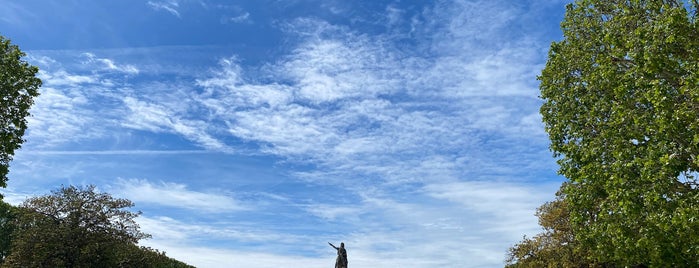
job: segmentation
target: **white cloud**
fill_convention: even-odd
[[[221,69],[214,73],[214,77],[207,79],[201,79],[196,81],[197,85],[205,88],[205,92],[197,96],[193,96],[196,100],[215,113],[218,117],[225,117],[239,109],[250,107],[270,106],[273,108],[289,104],[293,99],[291,89],[287,86],[277,84],[259,85],[247,83],[243,77],[242,69],[237,63],[235,58],[229,58],[220,60]]]
[[[173,207],[197,211],[221,213],[245,209],[245,207],[232,197],[221,193],[211,193],[189,190],[186,185],[182,184],[162,182],[160,183],[152,183],[148,181],[135,179],[127,180],[122,179],[115,185],[119,194],[137,203],[141,202],[146,203],[155,204],[166,207]]]
[[[178,1],[173,0],[170,0],[166,1],[148,1],[147,4],[153,9],[157,11],[158,10],[163,10],[179,18],[180,14],[178,10],[179,6],[179,5]]]
[[[538,68],[533,56],[521,56],[531,52],[525,48],[513,50],[509,47],[486,48],[480,53],[471,52],[469,57],[456,57],[445,51],[438,51],[433,57],[421,58],[403,55],[380,37],[372,40],[346,32],[322,22],[301,19],[296,22],[294,30],[308,36],[308,40],[283,61],[267,70],[287,82],[285,86],[274,84],[250,84],[243,76],[241,67],[226,60],[221,72],[211,78],[197,81],[207,91],[197,99],[223,118],[234,136],[269,144],[270,152],[282,155],[297,156],[331,162],[371,151],[394,152],[418,151],[433,148],[445,148],[445,141],[453,149],[472,143],[460,137],[468,137],[473,130],[484,130],[496,135],[521,134],[524,128],[531,129],[531,121],[521,121],[518,115],[537,104],[532,72]]]
[[[27,135],[30,145],[42,148],[58,146],[67,143],[84,141],[88,139],[104,137],[104,135],[119,135],[114,129],[120,127],[159,133],[175,133],[183,136],[204,148],[225,152],[232,152],[230,147],[208,132],[212,126],[206,121],[191,115],[192,110],[200,107],[193,107],[189,94],[185,92],[190,86],[184,88],[155,82],[138,86],[149,89],[151,93],[159,91],[163,94],[144,94],[144,89],[133,89],[130,77],[139,75],[140,70],[132,64],[118,64],[115,60],[99,57],[92,53],[83,53],[69,60],[80,60],[79,66],[72,66],[69,61],[59,64],[52,58],[42,55],[31,55],[42,68],[39,77],[45,82],[40,94],[32,108],[33,117],[28,118],[30,125]],[[68,67],[75,69],[76,73],[65,71]]]
[[[95,54],[91,53],[83,53],[83,55],[86,59],[84,63],[86,65],[92,65],[93,69],[97,69],[107,71],[112,71],[116,72],[129,74],[134,75],[139,73],[139,69],[132,65],[127,64],[123,65],[119,65],[114,62],[114,60],[106,58],[98,58]]]
[[[64,70],[60,70],[53,73],[49,73],[42,71],[39,72],[38,77],[44,81],[45,86],[77,86],[81,84],[94,83],[99,79],[93,76],[70,74]]]
[[[330,220],[332,221],[337,219],[342,216],[342,218],[346,218],[346,217],[359,214],[361,212],[361,208],[357,207],[343,207],[331,205],[321,204],[315,205],[310,205],[305,209],[311,214],[320,217],[326,220]]]
[[[222,17],[221,19],[221,23],[225,24],[230,23],[245,23],[250,24],[252,23],[252,19],[250,18],[250,14],[249,12],[245,12],[243,13],[235,16],[227,17]]]
[[[480,213],[486,213],[499,218],[516,218],[521,217],[522,212],[528,213],[543,203],[542,197],[555,187],[547,189],[542,189],[541,185],[536,185],[537,188],[517,186],[507,182],[489,181],[465,181],[440,184],[432,184],[425,187],[426,194],[436,198],[448,200],[462,205],[468,209]]]
[[[399,8],[398,7],[390,5],[386,7],[386,16],[389,25],[395,25],[401,23],[403,19],[402,17],[404,16],[404,11]]]
[[[242,220],[240,222],[234,221],[217,220],[215,219],[204,222],[178,220],[170,217],[162,216],[153,217],[147,216],[142,216],[137,219],[139,225],[143,231],[152,235],[154,240],[173,245],[187,245],[195,248],[197,244],[204,243],[205,245],[207,241],[214,241],[233,244],[238,243],[277,243],[279,247],[294,244],[308,239],[309,237],[290,234],[276,233],[266,230],[260,226],[252,226],[244,224]]]
[[[57,61],[51,58],[46,56],[39,55],[27,54],[28,62],[32,62],[30,63],[41,66],[51,66],[57,64]]]
[[[79,142],[111,135],[109,130],[117,126],[124,108],[118,106],[115,101],[127,90],[122,75],[136,75],[140,72],[135,66],[128,64],[118,64],[112,59],[98,57],[91,53],[83,53],[59,62],[55,58],[40,53],[30,53],[29,59],[40,67],[39,77],[44,82],[39,94],[31,110],[33,116],[28,118],[29,126],[27,134],[28,145],[44,149],[50,147],[54,147],[73,142]]]
[[[30,198],[36,195],[32,194],[19,192],[14,191],[13,188],[8,188],[6,189],[0,189],[0,193],[3,197],[1,198],[2,202],[5,202],[12,205],[17,206],[19,205],[29,198]]]
[[[129,110],[125,119],[122,123],[124,127],[155,132],[171,132],[179,134],[208,149],[219,151],[229,152],[232,150],[225,144],[207,133],[208,123],[201,120],[181,118],[188,110],[187,102],[182,102],[168,105],[157,103],[144,101],[131,97],[124,97],[123,102]]]
[[[326,0],[324,1],[319,1],[321,2],[320,6],[330,12],[334,14],[340,14],[348,12],[349,7],[347,6],[345,2],[341,1],[333,0]]]
[[[161,105],[138,100],[132,97],[125,97],[123,101],[126,106],[128,107],[131,112],[126,119],[128,120],[123,123],[126,127],[137,129],[146,130],[154,132],[162,132],[174,124],[172,119],[170,118],[172,113],[168,108]]]
[[[42,87],[40,96],[35,99],[35,102],[31,110],[32,117],[27,118],[29,126],[27,133],[28,144],[32,146],[41,147],[50,147],[67,142],[76,140],[93,138],[101,135],[103,129],[97,128],[89,128],[86,126],[94,126],[98,118],[94,111],[88,108],[91,104],[88,98],[82,91],[70,89],[66,91],[47,86]]]
[[[351,98],[360,98],[365,99],[375,97],[380,94],[390,94],[397,91],[396,87],[399,83],[397,75],[392,71],[395,66],[390,54],[383,51],[380,42],[372,42],[358,36],[347,36],[356,40],[324,40],[312,41],[297,49],[294,53],[278,72],[289,76],[296,84],[298,97],[302,100],[306,100],[315,103],[331,102]]]

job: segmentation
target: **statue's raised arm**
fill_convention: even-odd
[[[329,241],[328,244],[332,247],[337,250],[338,248],[331,243]]]

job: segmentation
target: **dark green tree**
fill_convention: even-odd
[[[40,79],[35,76],[39,68],[30,65],[21,58],[26,55],[16,46],[10,43],[10,40],[0,36],[0,187],[5,187],[9,170],[9,164],[13,157],[15,150],[21,147],[24,140],[22,138],[27,127],[26,117],[29,116],[29,109],[33,103],[33,98],[39,95],[38,90],[42,83]]]
[[[16,217],[15,208],[9,204],[4,202],[0,199],[0,265],[9,254],[11,247],[11,242],[13,238],[15,228],[13,223]]]
[[[181,268],[193,268],[194,266],[189,265],[175,259],[169,257],[163,252],[148,247],[138,246],[134,244],[123,244],[118,250],[118,262],[115,267],[127,268],[128,267],[138,268],[143,267]]]
[[[134,220],[140,213],[126,210],[134,205],[127,199],[116,199],[105,193],[96,192],[94,185],[83,188],[71,186],[54,191],[49,195],[31,198],[17,208],[11,251],[3,265],[13,267],[116,267],[117,263],[130,261],[120,258],[129,257],[119,251],[149,236],[139,231],[139,227]]]
[[[570,223],[578,247],[589,254],[590,260],[627,266],[643,264],[655,267],[699,267],[699,204],[698,173],[699,169],[699,33],[697,26],[698,1],[659,0],[579,0],[568,6],[562,25],[564,40],[552,44],[546,66],[539,77],[541,94],[544,101],[541,111],[554,155],[559,158],[560,172],[571,184],[565,188],[565,198],[570,215]]]

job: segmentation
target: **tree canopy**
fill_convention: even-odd
[[[537,209],[536,215],[539,220],[539,224],[545,231],[531,238],[524,237],[522,241],[509,249],[506,261],[508,268],[572,267],[595,267],[596,263],[586,259],[586,254],[577,249],[574,235],[571,229],[568,206],[562,191],[558,191],[555,201],[545,203]]]
[[[0,187],[5,187],[9,170],[9,164],[13,157],[15,150],[21,147],[23,141],[22,137],[27,127],[26,117],[29,116],[29,109],[33,103],[33,98],[39,95],[38,90],[42,83],[40,79],[36,77],[39,68],[30,65],[21,58],[26,55],[16,46],[10,43],[10,40],[0,36]]]
[[[11,247],[11,243],[13,236],[15,227],[13,223],[15,219],[14,207],[9,204],[4,202],[0,199],[0,264],[9,255]]]
[[[564,39],[551,45],[548,61],[540,76],[543,120],[551,141],[551,148],[560,166],[559,172],[570,181],[563,189],[576,245],[591,260],[625,266],[641,264],[660,267],[694,266],[699,265],[699,185],[699,36],[697,25],[698,1],[646,0],[579,0],[568,6],[562,26]]]
[[[94,186],[80,187],[70,186],[54,191],[49,195],[31,198],[16,208],[8,218],[13,228],[11,237],[9,255],[3,260],[3,267],[129,267],[191,267],[185,264],[166,257],[163,253],[135,245],[139,240],[150,236],[140,231],[135,219],[140,213],[127,210],[134,205],[130,200],[113,198],[109,194],[98,192]]]

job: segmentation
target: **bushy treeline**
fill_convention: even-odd
[[[136,245],[138,241],[150,236],[141,232],[134,220],[141,212],[128,211],[134,205],[130,200],[113,198],[109,194],[98,192],[94,186],[82,187],[69,186],[61,188],[48,195],[30,198],[17,207],[0,201],[0,267],[170,267],[175,268],[192,266],[168,257],[164,253],[150,248]]]

